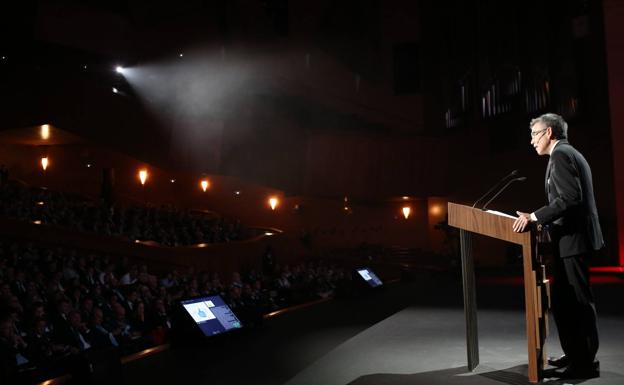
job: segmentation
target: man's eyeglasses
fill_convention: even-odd
[[[530,134],[531,138],[534,138],[547,130],[547,128],[544,129],[536,131],[531,131]]]

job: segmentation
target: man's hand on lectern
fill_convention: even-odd
[[[531,217],[529,213],[525,213],[517,211],[516,213],[518,217],[515,221],[512,227],[515,232],[524,232],[529,222],[531,222]]]

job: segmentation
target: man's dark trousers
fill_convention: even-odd
[[[554,281],[552,287],[552,310],[557,327],[562,348],[565,354],[570,360],[570,365],[582,369],[591,368],[599,345],[598,334],[596,324],[596,314],[594,300],[589,281],[589,271],[585,259],[591,257],[588,253],[561,258],[556,254],[554,264]]]

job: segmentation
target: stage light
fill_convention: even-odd
[[[402,199],[405,200],[409,200],[409,196],[402,196]]]
[[[41,128],[40,135],[43,140],[45,140],[49,139],[50,135],[50,126],[47,124],[45,124],[41,126]]]
[[[268,202],[272,210],[275,210],[278,204],[279,204],[279,200],[275,197],[270,197]]]
[[[144,186],[146,182],[148,177],[148,173],[147,170],[143,169],[141,171],[140,169],[138,176],[139,174],[139,179],[142,186]]]
[[[46,170],[49,164],[49,161],[47,157],[42,157],[41,160],[41,164],[43,171],[47,171]]]
[[[405,219],[408,219],[410,215],[411,211],[411,208],[408,206],[406,206],[402,208],[402,212]]]
[[[115,69],[116,72],[120,74],[123,74],[124,72],[124,68],[120,66],[117,66]]]
[[[177,181],[174,179],[170,179],[170,183],[174,183]]]
[[[234,193],[236,196],[240,196],[241,192],[237,190],[238,191],[234,191]]]
[[[119,92],[117,88],[113,87],[112,88],[112,92],[116,94]]]
[[[206,191],[209,186],[209,181],[205,179],[201,181],[200,184],[203,191],[206,192]]]
[[[185,55],[182,53],[180,53],[179,56],[181,58]]]

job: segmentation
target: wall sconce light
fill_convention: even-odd
[[[442,213],[442,209],[440,205],[435,204],[430,207],[430,213],[433,215],[439,215]]]
[[[41,126],[40,135],[42,140],[46,140],[49,139],[50,135],[50,126],[47,124],[45,124]]]
[[[139,171],[139,174],[138,174],[141,185],[144,186],[146,182],[148,177],[148,173],[147,170],[143,169]]]

